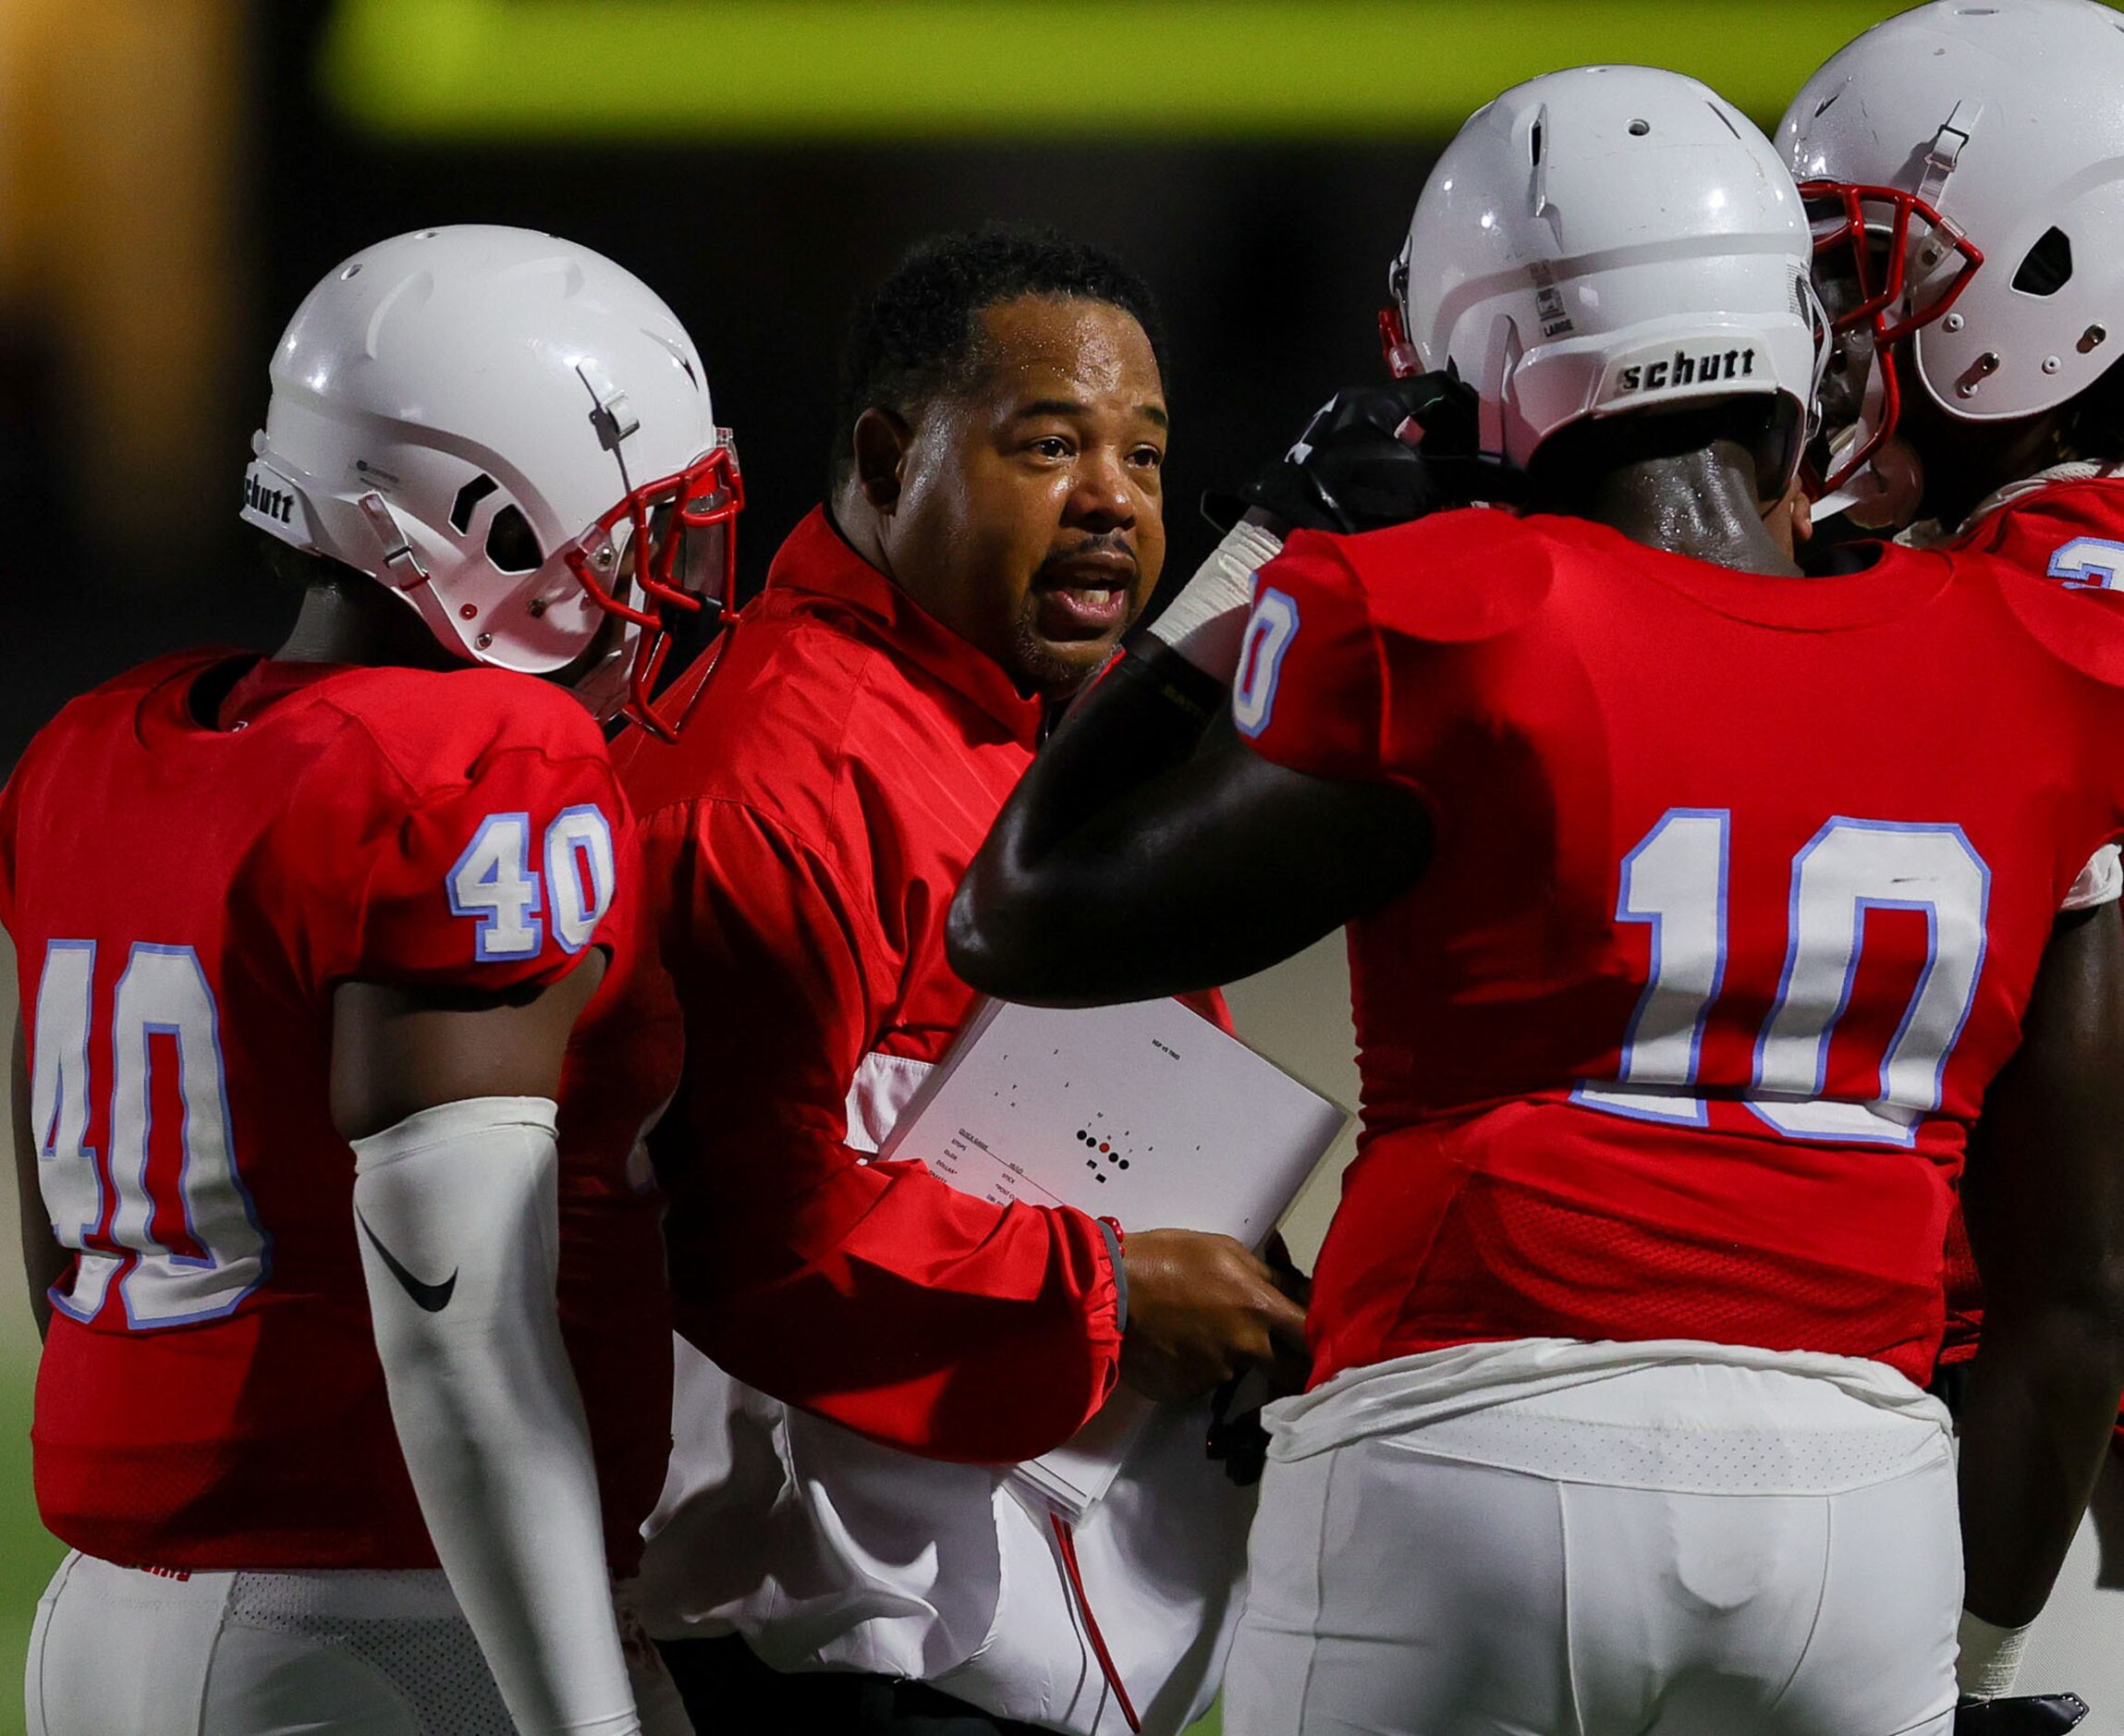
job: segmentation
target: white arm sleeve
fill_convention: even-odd
[[[2124,895],[2124,866],[2118,845],[2111,844],[2098,850],[2083,868],[2069,889],[2060,908],[2066,911],[2083,910],[2119,900]]]
[[[394,1423],[431,1537],[518,1729],[530,1736],[632,1736],[639,1729],[617,1634],[587,1424],[558,1328],[555,1106],[543,1097],[473,1098],[424,1110],[354,1144],[356,1230]]]
[[[1146,630],[1217,680],[1229,687],[1237,672],[1243,633],[1252,607],[1253,575],[1282,550],[1283,540],[1269,531],[1242,520],[1231,528],[1179,593]]]

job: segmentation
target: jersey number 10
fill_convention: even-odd
[[[1776,1132],[1796,1139],[1911,1144],[1918,1121],[1940,1106],[1945,1070],[1973,1005],[1984,956],[1990,873],[1959,826],[1837,818],[1831,819],[1792,860],[1787,948],[1774,1003],[1756,1037],[1752,1075],[1739,1100]],[[1617,921],[1650,928],[1651,972],[1628,1028],[1615,1082],[1580,1086],[1572,1100],[1606,1112],[1672,1124],[1704,1125],[1707,1103],[1695,1094],[1705,1024],[1723,987],[1727,960],[1731,813],[1723,810],[1671,809],[1623,860]],[[1926,922],[1927,957],[1880,1063],[1877,1094],[1868,1101],[1825,1097],[1831,1040],[1853,996],[1868,912],[1883,909],[1922,912]]]

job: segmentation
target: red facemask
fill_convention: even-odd
[[[607,613],[641,628],[629,669],[624,715],[665,740],[676,740],[677,718],[661,713],[651,698],[671,646],[670,612],[692,615],[706,609],[721,628],[710,656],[719,657],[735,607],[735,517],[743,506],[743,482],[728,431],[721,431],[721,443],[684,471],[638,488],[612,507],[567,556],[570,568],[593,601]],[[612,532],[624,521],[632,527],[626,544],[631,569],[625,574],[639,588],[641,607],[623,600],[615,585]]]
[[[1881,371],[1880,421],[1813,492],[1819,495],[1836,490],[1862,469],[1893,433],[1900,414],[1900,386],[1890,348],[1949,312],[1984,262],[1983,252],[1918,195],[1898,189],[1813,179],[1800,184],[1801,198],[1810,203],[1833,202],[1840,214],[1815,220],[1813,246],[1819,282],[1823,256],[1840,247],[1849,250],[1849,278],[1859,291],[1857,302],[1831,316],[1832,334],[1866,329],[1874,346],[1871,365]],[[1925,226],[1920,233],[1927,257],[1919,261],[1929,272],[1953,252],[1962,262],[1922,309],[1910,307],[1906,270],[1915,220]]]

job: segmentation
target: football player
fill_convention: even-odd
[[[1555,74],[1508,92],[1466,125],[1426,185],[1395,278],[1405,364],[1424,367],[1402,436],[1449,441],[1471,395],[1471,446],[1524,471],[1527,516],[1478,507],[1348,537],[1244,522],[1154,630],[1165,644],[1123,658],[1057,733],[1012,798],[954,904],[954,963],[988,991],[1050,999],[1123,999],[1245,974],[1349,921],[1366,1130],[1314,1278],[1312,1389],[1278,1406],[1227,1699],[1228,1730],[1889,1736],[1953,1727],[1959,1552],[1947,1412],[1923,1391],[1940,1331],[1939,1245],[1971,1123],[1987,1112],[1972,1199],[1993,1289],[1992,1392],[1968,1416],[1970,1607],[1996,1623],[2027,1619],[2064,1553],[2124,1377],[2124,1177],[2106,1143],[2124,1099],[2124,941],[2112,906],[2059,916],[2082,864],[2124,825],[2124,624],[2000,563],[1873,546],[1838,577],[1802,581],[1773,519],[1799,462],[1825,342],[1799,196],[1773,146],[1714,92],[1676,75],[1614,67]],[[1342,499],[1345,465],[1333,412],[1291,452],[1263,497]],[[1242,639],[1231,631],[1248,566],[1261,565]]]
[[[1778,141],[1817,217],[1817,280],[1838,331],[1837,364],[1846,412],[1833,419],[1829,507],[1845,501],[1876,525],[1918,517],[1902,540],[1996,554],[2073,590],[2115,590],[2124,575],[2124,373],[2113,365],[2124,342],[2124,268],[2114,241],[2124,220],[2124,122],[2114,95],[2124,83],[2124,19],[2093,0],[1998,0],[1992,6],[1923,5],[1871,31],[1834,56],[1802,90],[1784,117]],[[2112,1452],[2057,1592],[2032,1632],[1994,1636],[1990,1685],[2012,1681],[2016,1656],[2028,1688],[2076,1687],[2109,1726],[2124,1717],[2124,1469]],[[1949,1322],[1941,1357],[1950,1395],[1976,1348],[1981,1308],[1965,1238],[1950,1239]],[[2093,871],[2116,874],[2113,851]]]
[[[517,229],[464,226],[398,237],[355,253],[312,289],[281,338],[241,512],[305,591],[294,630],[270,658],[211,649],[164,657],[76,699],[32,743],[0,799],[0,912],[17,945],[26,1045],[18,1054],[16,1150],[32,1284],[46,1332],[34,1412],[35,1480],[43,1522],[71,1547],[41,1605],[28,1665],[29,1726],[43,1736],[237,1736],[293,1729],[385,1733],[682,1730],[645,1642],[623,1653],[610,1576],[631,1571],[668,1448],[669,1344],[655,1195],[638,1141],[677,1082],[677,1009],[654,960],[629,828],[596,717],[576,692],[641,710],[669,609],[696,609],[726,564],[739,483],[694,346],[671,311],[634,276],[582,246]]]

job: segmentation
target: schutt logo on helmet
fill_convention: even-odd
[[[246,508],[262,516],[275,518],[283,523],[292,523],[294,495],[288,492],[262,485],[254,474],[247,472],[244,479],[244,504]]]
[[[1671,361],[1625,366],[1618,374],[1615,392],[1618,395],[1754,377],[1756,352],[1752,347],[1731,348],[1698,359],[1678,348]]]

